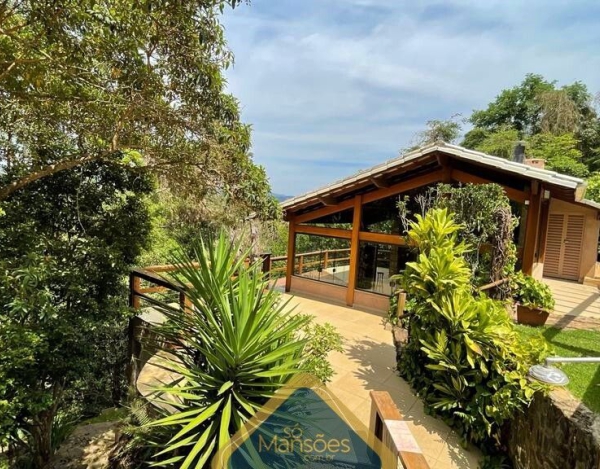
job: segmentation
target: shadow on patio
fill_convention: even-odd
[[[398,376],[395,370],[395,349],[392,342],[391,328],[383,325],[384,317],[379,313],[369,312],[330,303],[314,298],[295,296],[290,300],[300,312],[314,315],[317,322],[321,323],[328,322],[334,325],[344,337],[344,353],[331,353],[330,360],[336,374],[328,385],[333,391],[359,419],[368,425],[370,413],[370,402],[369,391],[374,390],[389,392],[420,446],[429,464],[432,469],[459,468],[476,468],[481,455],[475,447],[463,448],[457,435],[442,421],[425,414],[421,400],[415,396],[406,382]]]

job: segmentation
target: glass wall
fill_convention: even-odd
[[[331,214],[306,222],[301,224],[315,226],[323,226],[331,228],[335,228],[348,230],[352,230],[353,214],[354,210],[351,208],[342,211]]]
[[[356,285],[357,289],[373,292],[389,296],[392,292],[392,287],[390,284],[390,277],[400,272],[405,266],[406,262],[414,260],[415,256],[414,252],[404,246],[388,245],[375,243],[361,242],[359,245],[359,253],[357,281]]]
[[[374,232],[389,234],[401,234],[401,228],[398,205],[399,197],[398,195],[368,203],[362,206],[362,227],[363,231]]]
[[[348,281],[350,258],[350,240],[344,239],[305,234],[296,234],[295,245],[296,254],[294,262],[294,275],[343,286],[348,286]]]

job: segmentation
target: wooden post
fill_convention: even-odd
[[[286,278],[285,291],[289,292],[291,288],[291,284],[292,276],[294,272],[295,252],[295,220],[293,215],[289,215],[289,221],[288,225],[289,229],[288,238],[287,261],[286,266]]]
[[[323,270],[327,269],[328,265],[329,257],[328,259],[329,253],[329,251],[324,251],[323,266]]]
[[[399,290],[398,293],[397,312],[396,310],[397,317],[399,317],[404,314],[404,312],[406,301],[406,294],[403,290]]]
[[[357,195],[354,199],[354,210],[353,217],[352,234],[350,250],[349,274],[346,298],[346,303],[348,306],[352,306],[354,302],[354,297],[356,282],[358,268],[359,248],[359,237],[362,214],[362,195]]]
[[[301,254],[297,256],[298,258],[298,275],[302,275],[304,266],[304,256],[305,255]]]
[[[191,312],[192,306],[192,304],[190,300],[184,292],[179,292],[179,304],[182,310],[187,313]]]
[[[546,246],[546,242],[548,226],[549,216],[549,200],[543,200],[542,205],[540,219],[539,237],[539,241],[537,249],[537,262],[542,264],[542,269],[545,260]]]
[[[526,274],[531,275],[533,270],[533,265],[536,260],[537,246],[539,237],[540,217],[543,194],[543,188],[538,184],[532,185],[530,193],[526,224],[525,239],[522,266],[522,271]]]
[[[259,255],[262,259],[262,272],[265,274],[269,275],[271,271],[272,265],[271,257],[271,253],[264,253]]]
[[[129,300],[129,306],[134,309],[140,309],[140,299],[137,294],[139,291],[141,283],[141,280],[135,273],[131,272],[129,276],[129,285],[130,289]]]

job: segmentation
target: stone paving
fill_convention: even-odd
[[[388,391],[405,419],[432,469],[467,468],[477,468],[482,454],[474,447],[463,448],[457,435],[443,422],[424,413],[422,402],[413,393],[407,383],[395,373],[395,351],[390,327],[384,327],[381,313],[368,312],[329,303],[313,298],[286,295],[300,312],[315,316],[315,320],[321,323],[328,322],[334,325],[343,336],[345,341],[343,353],[331,353],[330,361],[336,373],[332,381],[328,385],[350,410],[368,425],[370,416],[370,401],[369,394],[370,390]]]

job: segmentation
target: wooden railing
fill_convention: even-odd
[[[395,467],[409,469],[429,469],[429,466],[419,446],[407,425],[388,392],[378,391],[371,391],[371,409],[370,430],[390,451],[385,453],[391,460],[382,462],[382,467]]]
[[[148,294],[159,293],[163,293],[171,291],[179,294],[179,303],[184,308],[189,306],[189,302],[185,294],[186,287],[177,287],[162,274],[177,271],[177,266],[173,265],[155,265],[142,268],[135,268],[130,271],[129,283],[130,289],[129,303],[131,308],[140,309],[141,300],[153,300]],[[268,273],[271,269],[272,258],[270,254],[260,254],[258,257],[262,258],[262,268],[263,272]],[[142,282],[148,283],[152,286],[142,286]],[[246,265],[250,263],[250,259],[246,259]],[[198,263],[192,263],[193,266],[198,267]]]
[[[341,257],[335,257],[335,254],[346,252],[350,254],[350,248],[345,248],[343,249],[334,249],[322,251],[314,251],[295,254],[294,273],[301,274],[306,267],[319,266],[324,270],[328,268],[334,262],[349,262],[350,258],[349,256]],[[270,271],[272,275],[277,275],[286,272],[287,256],[274,256],[270,258]],[[318,260],[308,261],[305,259],[312,256],[322,256]],[[281,264],[282,264],[276,266],[273,264]]]

